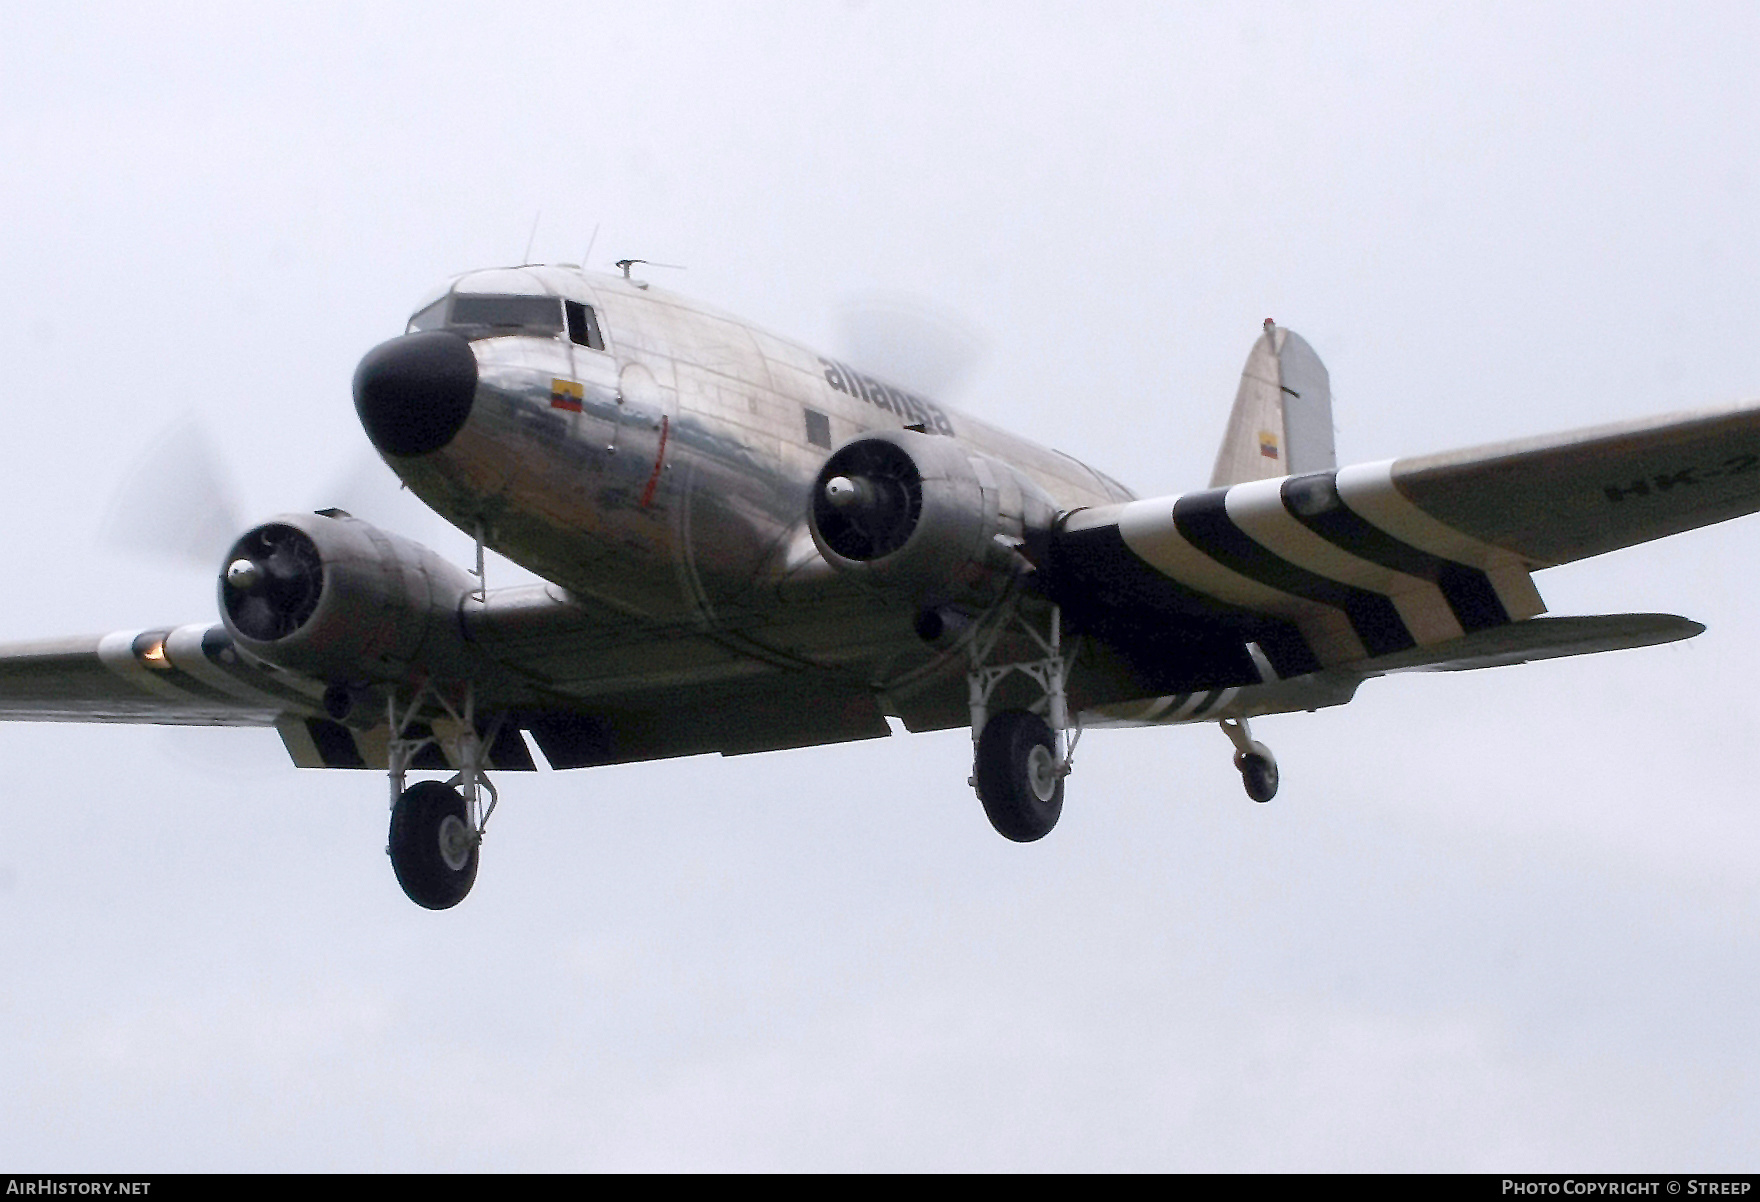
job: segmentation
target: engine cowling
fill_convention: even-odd
[[[1008,465],[976,453],[953,439],[902,430],[867,433],[845,444],[829,458],[816,477],[809,507],[809,530],[820,552],[833,567],[879,588],[927,603],[989,604],[1024,567],[1017,550],[1050,531],[1058,509],[1041,487]]]
[[[240,649],[264,661],[333,682],[365,682],[404,678],[412,667],[439,672],[459,665],[467,648],[458,623],[461,602],[475,586],[474,578],[427,548],[338,511],[280,515],[241,536],[228,554],[218,583],[222,621]]]

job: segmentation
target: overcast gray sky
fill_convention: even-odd
[[[1755,568],[1755,518],[1540,575],[1552,612],[1679,611],[1710,626],[1692,644],[1520,668],[1369,683],[1350,707],[1254,724],[1281,760],[1284,791],[1267,807],[1247,802],[1214,728],[1090,733],[1055,835],[1023,848],[994,835],[966,785],[970,744],[957,732],[731,760],[707,758],[508,780],[469,901],[438,916],[405,901],[386,864],[382,778],[294,771],[272,732],[0,725],[10,829],[0,859],[0,1166],[64,1170],[770,1168],[1753,1169],[1760,1138]],[[1156,493],[1204,483],[1244,356],[1266,315],[1302,332],[1331,368],[1342,461],[1381,459],[1760,395],[1760,19],[1751,5],[1102,6],[797,4],[23,8],[0,43],[0,323],[9,454],[5,639],[210,619],[212,579],[122,557],[97,537],[121,481],[174,422],[203,419],[253,518],[327,502],[365,446],[348,397],[353,364],[448,273],[522,257],[558,259],[640,257],[687,265],[665,283],[784,333],[830,346],[851,296],[916,296],[982,331],[988,359],[953,401]],[[462,540],[407,512],[394,519],[463,559]]]

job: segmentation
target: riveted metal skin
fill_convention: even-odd
[[[964,712],[963,661],[949,648],[928,646],[913,630],[923,604],[991,598],[1020,564],[992,535],[1013,537],[1057,511],[1129,498],[1125,490],[1077,461],[819,356],[811,349],[659,288],[560,266],[472,272],[451,282],[445,297],[548,297],[593,309],[603,349],[554,335],[468,331],[478,371],[475,398],[463,428],[439,451],[385,460],[419,498],[461,529],[550,583],[549,589],[493,598],[486,613],[467,603],[464,622],[475,644],[496,661],[585,697],[630,689],[688,687],[825,669],[872,690],[916,690],[890,699],[913,727],[947,725]],[[828,456],[809,414],[828,428],[835,447],[866,437],[897,441],[925,465],[928,519],[897,558],[848,572],[822,554],[808,526],[815,481]],[[926,673],[937,674],[932,698],[919,683]]]

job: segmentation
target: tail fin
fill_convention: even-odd
[[[1264,334],[1257,340],[1248,358],[1210,484],[1215,487],[1308,472],[1336,469],[1329,378],[1323,363],[1305,339],[1267,319]]]

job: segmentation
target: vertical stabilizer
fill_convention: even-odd
[[[1312,348],[1302,337],[1267,320],[1265,330],[1249,354],[1210,484],[1218,488],[1249,481],[1337,468],[1328,371]]]

